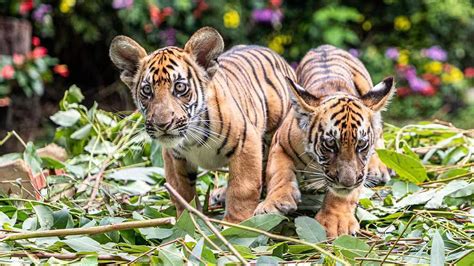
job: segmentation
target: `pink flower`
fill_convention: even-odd
[[[3,78],[8,80],[13,78],[15,73],[14,67],[10,65],[6,65],[2,68],[1,73],[1,75]]]
[[[39,47],[35,47],[33,51],[31,53],[32,58],[35,59],[41,58],[44,57],[47,53],[47,49],[45,47],[37,46]]]
[[[32,38],[32,43],[34,47],[35,45],[35,47],[40,45],[41,43],[40,39],[38,39],[40,38],[35,36],[33,37]]]
[[[25,0],[21,2],[19,6],[19,12],[21,15],[25,15],[30,12],[33,8],[34,4],[33,5],[33,0]]]
[[[469,67],[464,70],[464,74],[466,78],[473,78],[474,76],[474,67]]]
[[[63,77],[68,77],[69,75],[69,71],[67,65],[63,64],[59,65],[54,66],[53,71],[59,75]]]
[[[24,65],[23,64],[25,60],[25,56],[21,54],[18,54],[14,53],[13,56],[13,63],[18,66]]]
[[[408,87],[400,87],[398,88],[397,89],[397,94],[398,96],[403,97],[408,95],[412,92],[411,91]]]

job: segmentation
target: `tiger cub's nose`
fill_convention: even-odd
[[[155,121],[154,126],[157,128],[162,131],[165,131],[169,129],[173,124],[174,119],[170,119],[169,121],[163,122],[159,121],[161,122],[156,122]]]

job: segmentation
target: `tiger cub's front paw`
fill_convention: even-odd
[[[284,190],[276,191],[272,194],[268,195],[266,199],[258,205],[254,213],[255,215],[269,213],[274,213],[287,214],[292,212],[297,209],[297,204],[300,200],[301,196],[300,191],[296,188],[292,187]]]
[[[367,181],[369,185],[377,185],[381,184],[382,185],[387,183],[391,179],[390,177],[390,173],[388,168],[379,158],[377,154],[374,154],[371,158],[369,162],[368,169],[367,177]]]
[[[360,229],[359,224],[353,213],[343,212],[335,210],[325,210],[321,209],[317,214],[315,218],[326,230],[328,238],[334,238],[341,235],[353,235]]]

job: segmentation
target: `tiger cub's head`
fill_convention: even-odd
[[[390,76],[374,87],[366,94],[361,97],[356,97],[345,94],[336,94],[320,98],[316,98],[299,85],[288,79],[292,92],[292,102],[299,126],[305,133],[305,150],[322,168],[329,189],[342,196],[346,195],[363,183],[366,177],[368,162],[374,151],[374,147],[381,130],[381,123],[380,112],[387,104],[394,91],[394,79]]]
[[[223,38],[214,28],[204,27],[196,32],[185,45],[184,49],[176,47],[167,47],[159,49],[149,54],[138,43],[126,36],[118,36],[113,39],[110,48],[110,55],[111,59],[121,72],[120,78],[131,90],[135,103],[146,119],[145,126],[148,134],[159,141],[164,147],[174,147],[180,144],[189,132],[199,121],[201,115],[206,108],[206,85],[217,69],[217,57],[222,53],[224,46]]]

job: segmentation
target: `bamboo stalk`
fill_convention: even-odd
[[[54,230],[38,231],[23,233],[18,233],[8,234],[4,236],[0,240],[2,242],[12,240],[17,240],[35,238],[47,237],[51,237],[55,236],[60,237],[72,235],[90,235],[110,232],[115,231],[131,229],[138,228],[153,227],[161,225],[170,224],[174,224],[175,220],[174,218],[159,218],[157,219],[153,219],[141,221],[137,221],[125,222],[118,224],[107,225],[101,226],[97,226],[86,228],[80,228],[62,229]]]

